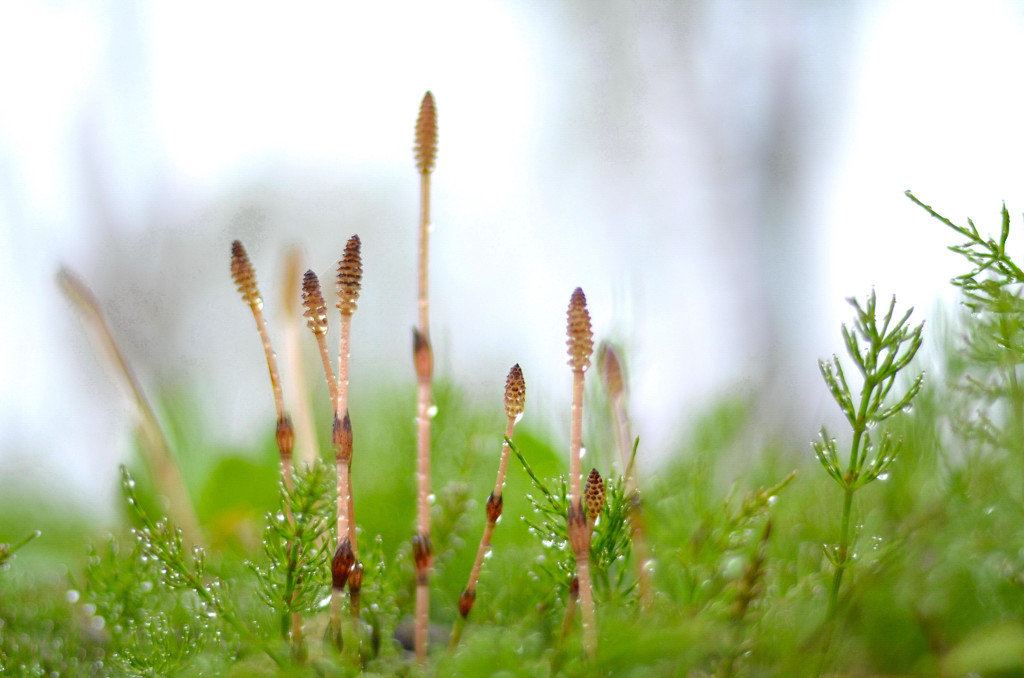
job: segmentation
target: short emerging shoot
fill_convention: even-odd
[[[517,363],[511,369],[507,377],[505,391],[506,428],[495,486],[486,503],[486,523],[467,585],[459,599],[460,619],[456,620],[451,639],[450,647],[454,648],[459,642],[463,625],[476,599],[476,586],[484,558],[490,547],[492,537],[503,508],[503,492],[510,450],[508,441],[512,438],[515,424],[524,412],[525,402],[525,382],[521,368]]]

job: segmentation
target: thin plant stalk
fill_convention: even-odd
[[[586,655],[592,658],[596,652],[597,640],[592,581],[590,576],[589,557],[591,531],[587,525],[582,502],[580,468],[581,463],[584,374],[589,367],[593,348],[593,339],[590,316],[586,306],[586,298],[581,288],[576,288],[572,294],[567,314],[567,328],[569,361],[573,374],[572,414],[570,432],[570,487],[567,532],[576,562],[583,627],[583,644]]]
[[[327,309],[318,277],[312,270],[307,270],[303,279],[303,301],[305,308],[304,314],[317,342],[334,414],[334,424],[332,430],[332,443],[336,448],[344,444],[342,438],[341,422],[337,416],[337,385],[326,341],[328,326]],[[343,546],[343,536],[347,536],[348,514],[339,508],[337,515],[337,536],[335,554],[332,560],[332,592],[330,612],[331,629],[336,639],[340,640],[341,599],[345,584],[351,567],[351,563],[345,564],[347,554]],[[338,495],[341,497],[346,487],[341,471],[337,471],[338,481]],[[337,450],[336,459],[342,456]],[[350,545],[347,552],[351,552]]]
[[[258,288],[254,269],[244,248],[240,241],[236,240],[232,243],[231,271],[233,279],[243,299],[251,309],[260,336],[267,362],[274,398],[277,421],[275,439],[279,452],[281,476],[290,495],[293,489],[292,476],[292,455],[294,444],[294,430],[291,419],[284,407],[283,393],[276,357],[271,344],[267,324],[262,312],[263,301]],[[291,632],[293,647],[293,656],[300,659],[303,655],[303,636],[301,615],[297,612],[291,614]],[[290,507],[286,505],[284,510],[290,523],[293,519]]]
[[[341,638],[341,599],[346,583],[350,589],[350,613],[354,626],[358,628],[360,590],[362,581],[362,566],[358,559],[351,474],[353,443],[351,420],[348,409],[348,398],[351,319],[356,309],[361,287],[362,269],[359,236],[353,235],[348,241],[337,271],[336,292],[340,323],[337,381],[332,383],[331,391],[334,420],[332,439],[335,452],[337,487],[336,553],[332,565],[331,625],[337,639]],[[329,364],[329,359],[324,357],[325,366]],[[328,380],[333,381],[329,373]]]
[[[490,548],[492,536],[503,509],[503,493],[510,451],[509,442],[512,438],[516,423],[523,413],[525,404],[525,381],[520,367],[517,363],[511,368],[506,381],[505,395],[506,427],[495,486],[486,503],[486,522],[475,560],[470,573],[467,585],[459,599],[460,616],[455,623],[450,643],[450,649],[457,646],[466,620],[476,598],[476,586],[485,556]]]
[[[650,575],[647,566],[651,557],[646,537],[639,489],[634,462],[635,457],[626,404],[625,382],[621,363],[613,346],[602,342],[599,352],[602,371],[606,388],[611,400],[613,419],[620,456],[620,462],[626,485],[626,495],[629,499],[629,519],[634,560],[636,570],[640,602],[643,609],[649,609],[652,602]]]
[[[172,519],[181,529],[185,539],[192,544],[200,544],[199,523],[178,465],[151,405],[108,324],[98,301],[86,285],[67,268],[61,268],[57,275],[59,284],[66,297],[72,302],[80,314],[97,350],[106,355],[111,372],[116,380],[125,388],[134,404],[139,418],[142,458],[158,491],[169,500],[168,511]]]
[[[417,421],[417,470],[418,490],[417,533],[413,539],[413,552],[416,569],[416,613],[414,633],[414,643],[417,659],[422,663],[426,661],[429,612],[429,575],[433,559],[430,537],[430,441],[431,419],[430,405],[432,385],[433,358],[429,342],[419,331],[414,329],[414,361],[418,377]]]
[[[431,175],[435,164],[437,149],[437,114],[433,95],[428,90],[422,99],[416,126],[416,135],[415,156],[420,178],[419,250],[418,283],[419,292],[418,296],[419,328],[426,335],[429,327],[429,244],[431,192]]]
[[[419,323],[414,332],[414,363],[418,378],[417,427],[418,531],[413,540],[413,549],[416,566],[416,608],[414,642],[417,660],[422,664],[426,662],[429,618],[429,575],[432,564],[432,549],[430,539],[430,406],[432,386],[433,356],[429,336],[429,250],[431,174],[435,164],[437,148],[437,115],[433,95],[428,90],[421,101],[415,132],[415,157],[420,180],[419,250],[418,273],[418,307]]]
[[[350,419],[347,414],[340,422],[336,417],[332,435],[332,441],[335,449],[337,480],[337,546],[332,563],[332,583],[331,616],[332,631],[337,639],[341,639],[341,602],[345,585],[347,584],[357,557],[350,535],[352,531],[351,515],[349,511],[350,499],[350,464],[352,453],[352,431]]]
[[[351,323],[361,291],[362,272],[361,251],[361,242],[358,235],[353,235],[347,242],[343,256],[338,265],[336,289],[340,323],[337,384],[335,391],[337,399],[335,405],[336,415],[347,421],[351,431],[348,402]],[[345,490],[349,520],[348,534],[358,562],[357,540],[354,519],[354,507],[351,483],[351,470],[352,456],[350,447],[347,454],[348,478]]]

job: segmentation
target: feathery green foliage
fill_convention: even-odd
[[[593,659],[585,657],[570,590],[574,564],[566,536],[567,469],[556,437],[526,426],[518,428],[503,498],[505,525],[494,533],[494,551],[477,584],[481,594],[460,644],[447,653],[440,639],[422,669],[411,656],[415,585],[409,534],[415,503],[411,394],[387,390],[351,403],[360,434],[353,476],[364,577],[358,618],[340,651],[327,638],[334,501],[333,468],[321,461],[281,479],[274,435],[269,430],[256,456],[205,448],[200,422],[186,397],[165,402],[177,446],[190,450],[183,469],[190,496],[198,498],[202,545],[187,543],[160,495],[122,468],[126,515],[110,532],[84,527],[66,512],[33,510],[35,503],[0,497],[0,674],[90,676],[235,675],[239,676],[432,675],[563,675],[814,676],[825,666],[838,675],[1024,676],[1024,453],[1024,299],[1024,274],[1010,253],[1010,214],[1003,206],[998,238],[955,224],[907,194],[964,240],[952,248],[970,267],[954,279],[968,311],[932,346],[929,388],[914,374],[925,331],[895,306],[851,300],[855,321],[841,332],[849,360],[820,361],[820,372],[850,427],[848,447],[822,428],[813,452],[826,473],[797,471],[795,445],[757,435],[756,401],[723,398],[676,440],[669,460],[641,484],[643,497],[629,497],[621,476],[605,478],[606,501],[594,526],[590,555],[596,594],[599,637]],[[431,632],[444,639],[459,614],[456,604],[485,515],[473,501],[491,487],[503,415],[439,379],[435,393],[432,523]],[[648,609],[638,604],[628,507],[642,500],[654,596]],[[614,442],[597,414],[588,441],[596,459]],[[299,644],[290,635],[296,613],[304,630]],[[832,482],[843,490],[842,512],[837,507]]]
[[[908,366],[921,346],[923,323],[912,328],[908,323],[912,308],[893,324],[896,300],[894,296],[880,323],[877,316],[876,298],[873,290],[863,308],[855,298],[847,300],[855,309],[856,317],[852,331],[844,323],[842,330],[847,352],[860,373],[861,385],[859,398],[855,398],[838,357],[819,362],[821,375],[852,429],[852,440],[845,466],[839,458],[835,439],[822,427],[819,441],[812,443],[816,457],[828,474],[843,490],[842,516],[838,544],[823,547],[825,554],[834,569],[826,616],[825,651],[827,655],[833,634],[833,625],[838,609],[840,588],[844,574],[854,561],[853,502],[855,493],[870,482],[885,476],[898,455],[902,443],[887,431],[882,432],[876,448],[871,437],[871,430],[908,408],[923,384],[923,373],[917,376],[904,393],[891,402],[888,397],[902,370]]]

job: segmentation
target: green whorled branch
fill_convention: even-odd
[[[192,591],[206,608],[221,618],[251,644],[260,649],[279,666],[286,666],[287,662],[284,656],[244,623],[224,596],[225,586],[219,578],[212,578],[207,582],[205,575],[205,550],[194,545],[190,558],[186,559],[181,530],[165,519],[154,521],[139,504],[135,490],[135,481],[122,464],[121,468],[122,484],[129,505],[143,527],[133,530],[140,552],[162,564],[163,583],[171,589],[182,589]]]
[[[835,439],[822,427],[819,440],[812,443],[817,459],[832,479],[843,489],[844,497],[839,539],[835,546],[823,547],[826,556],[835,568],[826,617],[826,654],[830,643],[832,623],[836,616],[843,575],[852,562],[852,522],[853,498],[856,490],[885,474],[899,453],[901,441],[893,439],[888,432],[883,432],[876,446],[869,430],[908,408],[923,385],[923,374],[918,375],[903,394],[891,401],[889,397],[900,372],[908,366],[921,346],[923,323],[911,328],[908,322],[913,308],[894,321],[895,296],[879,322],[875,295],[873,291],[863,307],[856,299],[848,299],[857,314],[852,329],[844,325],[842,331],[847,352],[860,373],[862,382],[859,395],[855,398],[838,356],[818,363],[822,377],[851,427],[853,435],[845,468],[839,456]]]

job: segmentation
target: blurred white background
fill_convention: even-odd
[[[1005,199],[1020,233],[1024,7],[1011,1],[927,2],[923,0],[615,2],[386,2],[6,1],[0,11],[0,490],[12,483],[107,512],[119,462],[130,453],[132,410],[97,361],[53,278],[61,262],[76,270],[96,293],[150,395],[169,385],[197,396],[212,442],[243,445],[268,429],[273,407],[252,319],[229,281],[229,242],[240,237],[257,267],[272,324],[283,251],[297,244],[314,270],[328,277],[350,234],[364,241],[364,294],[354,322],[353,391],[412,381],[409,328],[415,323],[415,237],[418,189],[412,158],[412,131],[420,96],[431,88],[439,104],[440,152],[434,179],[433,332],[440,370],[497,407],[509,365],[522,364],[529,388],[528,422],[567,437],[569,376],[564,349],[565,309],[574,286],[585,288],[598,335],[621,341],[627,350],[636,427],[648,458],[665,458],[692,417],[726,392],[760,394],[769,420],[804,443],[831,410],[814,361],[842,348],[837,325],[850,317],[843,298],[876,290],[928,315],[938,297],[950,304],[949,277],[958,271],[949,234],[902,196],[908,187],[949,217],[994,230]]]

